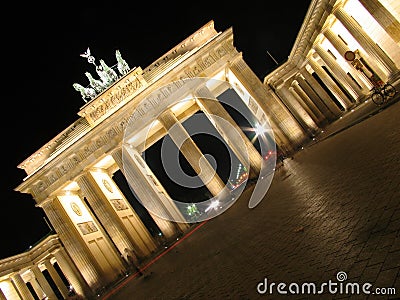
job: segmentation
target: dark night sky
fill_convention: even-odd
[[[87,70],[96,75],[92,67],[80,55],[89,47],[96,60],[102,59],[111,67],[115,62],[115,50],[119,49],[123,57],[131,67],[138,66],[144,68],[209,21],[214,20],[217,32],[233,27],[235,47],[243,53],[244,59],[261,80],[276,66],[267,51],[280,63],[286,61],[308,9],[310,1],[302,0],[289,2],[271,1],[243,1],[235,5],[230,2],[209,1],[185,2],[168,2],[134,1],[118,1],[79,2],[59,1],[43,4],[39,2],[13,2],[8,10],[3,12],[3,17],[9,16],[7,23],[2,25],[3,79],[7,83],[2,87],[3,97],[3,132],[5,136],[3,143],[3,174],[1,184],[2,207],[0,211],[1,233],[0,259],[20,253],[49,233],[42,210],[36,207],[32,197],[13,191],[27,174],[16,166],[79,118],[77,113],[84,103],[79,94],[71,87],[74,82],[86,84],[88,80],[84,74]]]

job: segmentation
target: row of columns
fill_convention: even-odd
[[[254,176],[260,172],[262,160],[261,155],[241,129],[219,101],[214,96],[208,88],[204,87],[193,96],[196,106],[205,113],[225,141],[243,165],[250,164],[250,173]],[[171,109],[168,109],[158,116],[158,120],[196,173],[213,196],[219,195],[226,185],[214,169],[177,117]],[[174,211],[173,207],[175,207],[173,203],[166,204],[165,199],[161,199],[159,195],[167,192],[160,193],[159,190],[153,187],[149,188],[146,176],[147,168],[146,163],[136,149],[131,146],[124,146],[122,150],[124,154],[123,167],[122,164],[120,150],[114,151],[113,156],[118,165],[124,170],[124,174],[130,184],[133,185],[136,193],[140,199],[147,204],[148,211],[157,215],[163,215],[166,209],[174,220],[182,220],[182,222],[186,222],[180,212]],[[234,128],[237,135],[230,132],[230,128]],[[229,129],[224,122],[229,123],[230,127]],[[243,144],[245,148],[239,146]]]
[[[197,94],[193,95],[198,106],[210,120],[226,143],[244,166],[248,166],[250,178],[258,175],[261,169],[262,157],[253,144],[223,106],[214,96],[208,88],[204,87],[197,91]],[[167,131],[172,140],[177,146],[188,162],[198,175],[210,192],[212,196],[218,196],[224,188],[225,184],[222,180],[183,126],[171,110],[166,110],[157,118]],[[233,128],[235,133],[231,132]]]
[[[250,173],[254,176],[259,173],[261,168],[262,158],[260,154],[242,130],[236,123],[220,102],[218,102],[210,91],[204,87],[194,96],[197,105],[205,114],[215,126],[221,136],[244,166],[250,162]],[[226,185],[211,165],[172,110],[168,109],[158,116],[158,120],[167,132],[175,144],[210,192],[212,196],[216,196],[220,194]],[[162,202],[153,200],[160,197],[156,197],[154,189],[148,189],[145,183],[144,173],[134,158],[139,156],[136,149],[129,147],[123,148],[128,155],[124,162],[129,164],[125,169],[125,175],[128,181],[136,187],[139,198],[150,204],[148,207],[150,212],[156,212],[162,208]],[[233,135],[224,123],[226,120],[235,130],[237,134]],[[176,213],[172,217],[176,220],[180,220]],[[240,144],[245,144],[245,149],[239,147]],[[160,210],[159,215],[164,214]],[[169,209],[170,213],[174,210]],[[142,166],[146,163],[143,161]]]
[[[347,66],[346,70],[342,67],[332,55],[319,44],[313,45],[314,55],[310,54],[308,62],[311,68],[322,80],[341,104],[346,111],[356,104],[360,103],[368,94],[373,85],[363,72],[356,70],[350,61],[346,61]],[[345,11],[343,7],[339,6],[333,9],[332,13],[336,18],[352,36],[362,49],[350,49],[348,45],[336,34],[328,27],[322,29],[321,33],[331,44],[339,54],[343,57],[347,51],[352,51],[359,50],[362,54],[363,58],[379,77],[386,81],[391,81],[399,76],[399,69],[387,53],[382,50],[363,29],[355,19]],[[389,11],[376,0],[365,0],[360,2],[373,17],[383,16],[384,20],[376,18],[378,22],[388,33],[394,41],[399,40],[400,25]],[[338,82],[344,86],[342,90],[338,85],[327,73],[322,67],[320,63],[315,59],[315,55],[318,55],[322,62],[331,72]],[[391,27],[387,22],[389,20],[393,22]],[[343,89],[348,93],[343,93]]]
[[[332,94],[336,95],[341,101],[339,106],[320,84],[309,72],[306,68],[303,68],[289,80],[277,88],[271,90],[271,95],[278,98],[281,102],[285,104],[309,137],[311,137],[321,128],[340,117],[345,109],[351,107],[353,104],[343,92],[329,76],[323,68],[315,60],[310,60],[309,63],[317,74],[331,89]]]
[[[8,289],[7,294],[11,293],[17,295],[17,299],[32,300],[36,298],[54,300],[58,299],[57,294],[53,289],[56,288],[63,298],[67,300],[70,295],[69,287],[65,283],[51,261],[51,259],[55,259],[68,282],[74,287],[76,292],[82,295],[90,295],[91,292],[86,288],[85,292],[80,288],[86,285],[86,284],[79,275],[78,270],[71,270],[71,261],[64,249],[58,249],[52,256],[46,258],[40,262],[48,272],[55,285],[53,288],[44,275],[38,263],[34,264],[27,269],[12,273],[8,280]],[[7,299],[5,291],[0,290],[0,299]],[[20,272],[30,272],[23,276],[28,277],[27,281],[24,280]],[[32,293],[28,286],[29,284],[32,289]],[[33,291],[35,295],[32,294]]]
[[[307,58],[307,65],[297,70],[294,75],[279,86],[273,88],[271,92],[273,97],[278,97],[289,109],[302,128],[311,135],[320,128],[338,118],[345,112],[364,101],[367,97],[372,87],[372,83],[365,73],[358,71],[348,60],[340,60],[347,65],[342,66],[334,56],[320,44],[314,44]],[[344,59],[345,52],[359,50],[363,58],[379,77],[386,81],[390,81],[399,77],[399,69],[394,62],[371,38],[362,28],[341,6],[333,7],[332,13],[341,24],[345,27],[362,49],[352,49],[329,27],[322,28],[321,33]],[[390,12],[377,0],[360,0],[360,2],[377,21],[393,40],[398,43],[400,36],[400,24]],[[316,74],[323,84],[317,81],[312,73]]]
[[[345,93],[332,78],[314,58],[310,57],[308,61],[310,67],[317,75],[327,87],[332,94],[340,104],[339,110],[345,111],[354,106],[354,104]],[[331,104],[333,101],[333,99],[330,99]],[[304,72],[308,72],[306,69]]]
[[[322,32],[323,34],[336,50],[342,57],[344,57],[346,52],[351,50],[348,45],[346,45],[344,41],[336,34],[329,28],[327,28]],[[346,60],[344,60],[347,65],[347,69],[348,69],[350,74],[355,78],[359,78],[360,80],[358,82],[360,85],[364,94],[368,92],[371,87],[371,85],[368,78],[366,77],[364,73],[360,72],[354,68],[350,61]]]

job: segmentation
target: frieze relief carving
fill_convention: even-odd
[[[83,236],[84,235],[85,235],[96,232],[99,230],[93,221],[86,221],[88,222],[78,223],[77,225],[80,230]]]
[[[117,136],[118,133],[117,132],[115,128],[112,128],[107,131],[107,135],[110,140],[116,136]]]
[[[92,126],[99,122],[112,112],[116,108],[128,100],[128,98],[132,96],[142,90],[147,86],[147,82],[145,80],[142,75],[143,72],[139,66],[128,78],[127,77],[124,81],[115,83],[118,84],[100,98],[93,100],[78,113],[79,116],[85,117]]]
[[[73,166],[77,165],[82,161],[80,157],[78,155],[74,155],[70,158]]]
[[[116,211],[128,210],[126,209],[128,209],[128,205],[126,203],[123,199],[110,199],[110,203],[112,204]]]
[[[55,182],[58,178],[58,176],[55,176],[57,175],[53,173],[49,175],[48,174],[48,178],[47,176],[49,183],[50,184],[51,184]]]

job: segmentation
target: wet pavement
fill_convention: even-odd
[[[315,142],[305,145],[304,149],[284,161],[284,165],[276,171],[271,186],[263,200],[253,209],[247,208],[247,202],[252,189],[248,188],[235,205],[216,218],[193,226],[188,233],[146,266],[142,266],[145,276],[130,276],[103,296],[102,299],[259,299],[279,299],[285,297],[281,292],[285,291],[295,299],[339,299],[343,298],[360,299],[395,299],[396,296],[376,296],[378,292],[393,293],[395,287],[398,299],[400,296],[400,102],[396,100],[385,108],[378,108],[370,101],[329,126],[317,137]],[[321,294],[312,296],[313,284]],[[354,294],[358,286],[361,290],[358,295]],[[366,295],[361,288],[370,293]]]

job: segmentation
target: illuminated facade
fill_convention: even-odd
[[[279,99],[288,107],[304,130],[311,132],[317,131],[365,101],[369,101],[374,82],[379,81],[392,83],[399,79],[400,55],[400,5],[399,1],[383,0],[350,0],[348,1],[312,1],[300,31],[287,61],[265,77],[263,83],[269,87],[270,95]],[[346,53],[350,54],[354,53],[355,59],[346,57]]]
[[[259,121],[266,115],[273,130],[278,150],[289,153],[295,151],[321,129],[367,99],[372,85],[370,78],[343,57],[347,51],[355,52],[366,68],[386,83],[399,79],[400,54],[400,4],[393,0],[330,1],[314,0],[311,4],[288,60],[265,77],[263,83],[253,72],[233,45],[233,29],[217,32],[212,21],[208,23],[145,69],[138,67],[132,69],[99,94],[88,101],[79,111],[78,120],[19,165],[28,175],[15,190],[30,194],[44,211],[55,231],[27,252],[0,261],[0,299],[31,299],[48,297],[48,299],[68,298],[72,292],[84,298],[94,297],[122,278],[129,268],[124,256],[124,249],[130,249],[143,261],[149,260],[162,250],[163,242],[175,239],[188,230],[190,225],[184,222],[171,222],[149,212],[160,232],[152,232],[131,205],[113,177],[118,170],[135,182],[133,189],[139,199],[161,204],[165,212],[178,218],[182,217],[171,202],[167,192],[140,153],[162,138],[173,125],[181,123],[199,111],[229,119],[229,115],[222,106],[205,100],[207,93],[218,98],[230,85]],[[165,108],[159,104],[171,94],[161,88],[172,82],[180,83],[186,78],[210,78],[230,83],[211,86],[190,101]],[[139,102],[163,111],[155,122],[131,136],[129,145],[123,144],[125,130],[133,113],[139,113],[138,120],[151,110],[138,110]],[[190,137],[191,146],[185,147],[188,160],[195,171],[200,167],[190,157],[203,156]],[[262,159],[251,144],[246,146],[250,157],[251,170],[256,171]],[[206,186],[213,196],[221,190],[221,179],[215,174]],[[150,102],[142,102],[156,91],[161,91]],[[222,133],[231,149],[236,145],[229,142],[230,135]],[[186,132],[181,128],[176,137],[186,136]],[[130,166],[128,175],[124,166],[127,162]],[[235,151],[240,158],[240,148]]]

